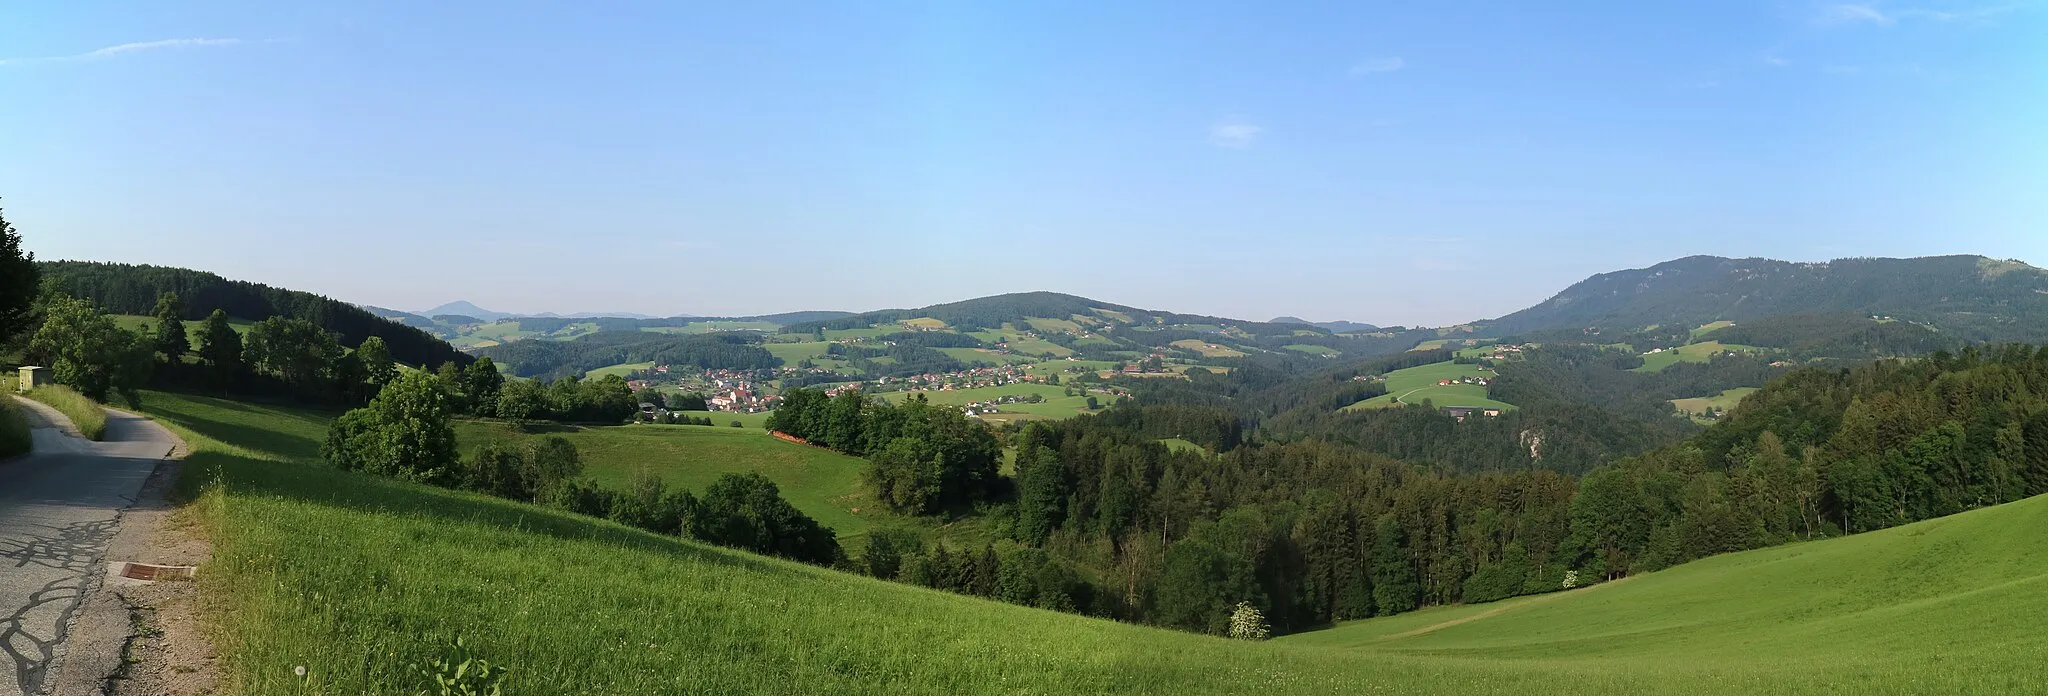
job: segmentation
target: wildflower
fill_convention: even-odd
[[[303,678],[307,676],[308,672],[307,668],[302,665],[300,666],[294,666],[293,672],[296,677]]]

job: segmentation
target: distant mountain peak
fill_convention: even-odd
[[[1381,327],[1376,325],[1342,320],[1323,322],[1314,322],[1292,316],[1282,316],[1271,319],[1266,323],[1302,325],[1319,328],[1335,333],[1353,333],[1378,331]]]
[[[511,316],[509,313],[492,311],[480,307],[466,300],[456,300],[415,314],[430,317],[446,315],[454,315],[477,318],[486,321],[496,321]]]

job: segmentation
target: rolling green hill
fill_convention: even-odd
[[[396,361],[417,366],[435,366],[449,361],[464,366],[472,359],[430,332],[382,317],[360,307],[316,294],[227,279],[209,272],[162,266],[74,261],[47,261],[36,264],[48,289],[93,302],[111,315],[152,315],[159,295],[170,291],[178,294],[185,306],[184,319],[199,321],[218,308],[233,318],[254,322],[278,315],[302,319],[338,334],[342,346],[354,347],[370,336],[381,337]]]
[[[637,473],[644,470],[671,485],[699,490],[724,473],[758,472],[781,485],[783,496],[804,513],[838,532],[843,544],[857,545],[878,516],[893,522],[896,518],[876,505],[860,483],[865,461],[828,450],[779,441],[758,427],[730,428],[731,414],[710,414],[717,426],[635,425],[562,429],[558,434],[576,444],[588,474],[602,486],[624,491]],[[482,443],[514,441],[528,436],[500,422],[462,421],[457,424],[458,445],[465,451]]]
[[[438,655],[437,645],[461,634],[480,656],[511,669],[507,693],[852,693],[856,694],[1063,693],[1237,694],[1422,693],[1603,694],[2033,693],[2048,689],[2048,675],[2037,667],[2048,638],[2032,624],[2048,607],[2048,558],[2033,552],[2048,541],[2048,498],[2036,498],[1868,534],[1720,556],[1606,585],[1485,605],[1444,607],[1256,644],[1171,632],[1000,604],[712,548],[531,506],[327,469],[314,463],[325,420],[321,414],[149,392],[143,409],[180,432],[193,446],[183,484],[188,494],[213,481],[195,507],[215,546],[200,586],[216,603],[225,693],[412,693],[426,686],[410,667]]]
[[[1460,380],[1468,378],[1486,379],[1496,377],[1494,371],[1480,366],[1447,361],[1389,372],[1386,376],[1387,393],[1347,406],[1347,410],[1382,408],[1399,404],[1419,405],[1427,401],[1439,407],[1465,407],[1515,409],[1514,405],[1488,398],[1488,388],[1482,385],[1459,383],[1440,385],[1441,380]]]
[[[2048,341],[2048,272],[2022,263],[1971,256],[1908,258],[1852,258],[1823,263],[1797,263],[1756,258],[1742,259],[1696,256],[1661,263],[1650,267],[1596,275],[1567,288],[1541,304],[1481,324],[1485,331],[1500,335],[1552,331],[1578,331],[1588,327],[1635,328],[1654,326],[1700,326],[1719,321],[1747,322],[1773,316],[1841,313],[1889,316],[1925,323],[1955,333],[1968,341]]]
[[[1364,660],[1382,656],[1415,656],[1516,666],[1536,671],[1561,668],[1593,674],[1661,675],[1662,687],[1646,679],[1642,688],[1710,693],[2033,693],[2048,689],[2048,673],[2037,667],[2048,636],[2032,629],[2033,618],[2048,612],[2048,558],[2032,551],[2048,540],[2048,497],[2037,498],[1855,536],[1713,557],[1604,586],[1483,605],[1451,607],[1358,622],[1277,640],[1279,644],[1352,649]]]

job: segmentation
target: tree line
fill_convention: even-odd
[[[1747,399],[1722,422],[1675,443],[1599,465],[1579,477],[1537,468],[1469,473],[1432,470],[1337,443],[1252,441],[1218,453],[1173,452],[1156,437],[1203,423],[1180,407],[1124,405],[1098,416],[1029,425],[1010,436],[1017,453],[1013,492],[989,510],[1001,535],[1068,568],[1088,568],[1065,593],[1082,613],[1221,634],[1236,603],[1250,602],[1281,632],[1438,604],[1487,601],[1624,577],[1720,553],[1874,530],[2048,492],[2048,349],[2012,346],[1874,363],[1857,369],[1804,369],[1779,378]],[[953,548],[947,558],[956,569],[978,553]],[[949,587],[981,594],[972,580]]]
[[[996,497],[1004,490],[1000,474],[1001,444],[986,426],[965,416],[958,408],[931,404],[921,395],[914,395],[898,406],[851,389],[829,397],[817,389],[785,390],[781,405],[771,413],[765,427],[815,444],[869,460],[863,477],[878,499],[895,510],[911,514],[932,514]]]
[[[759,474],[726,474],[699,493],[666,487],[661,480],[642,472],[625,491],[612,491],[583,476],[580,455],[572,442],[558,436],[531,438],[520,444],[482,444],[460,458],[451,419],[459,412],[464,387],[439,374],[416,372],[400,375],[383,387],[364,407],[350,410],[332,423],[321,456],[333,467],[442,487],[473,491],[517,501],[535,503],[614,521],[648,531],[824,565],[845,562],[835,534],[782,499],[775,484]]]
[[[112,314],[152,315],[161,296],[172,293],[182,299],[181,319],[202,320],[217,309],[234,318],[256,321],[277,317],[301,320],[336,334],[339,341],[353,346],[372,336],[382,340],[396,360],[414,365],[437,365],[446,361],[465,365],[472,359],[430,333],[376,316],[360,307],[314,294],[240,281],[227,280],[215,274],[181,268],[94,262],[60,261],[37,263],[45,290],[89,301]]]
[[[706,369],[760,370],[776,368],[782,362],[759,345],[760,336],[751,332],[726,332],[683,336],[639,331],[597,332],[567,341],[525,340],[511,342],[478,350],[478,355],[492,358],[518,376],[556,378],[576,376],[594,369],[625,363],[652,362],[659,364],[692,366]]]

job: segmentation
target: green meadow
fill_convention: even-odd
[[[154,317],[138,315],[109,315],[116,325],[126,330],[154,334],[157,322]],[[204,328],[204,320],[184,320],[186,334],[194,349],[198,348],[200,335]],[[246,334],[255,322],[237,318],[229,318],[229,325],[239,334]]]
[[[1722,320],[1701,325],[1690,330],[1690,336],[1694,341],[1707,334],[1720,329],[1730,327],[1736,324],[1732,321]]]
[[[1643,356],[1644,364],[1632,370],[1639,372],[1657,372],[1680,362],[1706,363],[1715,355],[1729,351],[1745,353],[1760,352],[1766,350],[1753,346],[1734,344],[1724,344],[1718,341],[1703,341]]]
[[[193,447],[182,484],[215,551],[199,578],[228,694],[414,694],[429,687],[413,670],[459,634],[481,657],[508,668],[506,694],[996,694],[1029,693],[1238,694],[1426,693],[1551,694],[1995,694],[2048,692],[2048,634],[2036,626],[2048,603],[2048,496],[1868,534],[1720,556],[1613,583],[1483,605],[1442,607],[1261,642],[1229,641],[1001,604],[713,548],[552,510],[329,469],[315,462],[325,414],[151,392],[143,409],[181,433]]]
[[[1756,387],[1739,387],[1726,390],[1714,396],[1678,399],[1670,401],[1680,411],[1698,417],[1706,413],[1709,408],[1716,408],[1725,411],[1731,410],[1746,396],[1757,391]]]
[[[1388,372],[1386,378],[1388,393],[1347,406],[1345,410],[1381,408],[1398,404],[1420,405],[1426,400],[1439,407],[1456,406],[1512,410],[1516,406],[1487,398],[1487,387],[1471,384],[1438,385],[1439,380],[1472,377],[1492,378],[1494,373],[1480,366],[1448,361]]]
[[[1026,383],[956,390],[907,392],[901,391],[880,393],[879,396],[893,403],[901,403],[914,395],[923,395],[930,403],[960,406],[1007,396],[1038,394],[1044,398],[1044,402],[1002,404],[998,406],[1000,413],[985,416],[984,420],[996,422],[1050,418],[1064,418],[1088,413],[1085,396],[1066,396],[1063,392],[1064,387],[1042,384]],[[1095,392],[1098,405],[1107,408],[1115,398],[1107,393]]]
[[[584,376],[585,379],[595,379],[611,375],[616,375],[623,378],[634,372],[651,369],[655,366],[655,362],[642,362],[638,363],[625,363],[598,368],[587,371]]]
[[[710,414],[715,426],[637,425],[568,428],[542,425],[540,431],[565,437],[577,446],[588,475],[605,487],[623,491],[641,470],[662,479],[666,484],[700,491],[723,473],[758,472],[776,482],[785,498],[803,512],[838,532],[843,544],[863,538],[871,525],[870,518],[882,513],[860,483],[865,461],[825,449],[780,441],[758,427],[732,428],[727,425],[731,414]],[[531,436],[527,431],[505,423],[490,421],[457,421],[457,440],[463,454],[485,442],[509,443]]]

